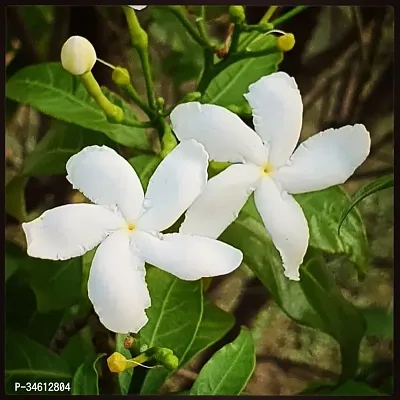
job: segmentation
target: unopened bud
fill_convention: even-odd
[[[168,356],[174,353],[173,352],[171,349],[167,348],[157,348],[155,354],[156,359],[161,362]]]
[[[191,93],[187,93],[183,98],[181,102],[183,103],[187,102],[196,101],[200,99],[202,95],[200,92],[189,92]]]
[[[86,38],[79,36],[72,36],[65,42],[61,50],[61,61],[63,68],[73,75],[82,75],[90,71],[93,67],[95,63],[97,58],[95,50],[92,44]]]
[[[173,371],[177,369],[179,365],[179,360],[175,355],[171,354],[164,358],[163,363],[162,363],[165,368],[171,371]]]
[[[240,24],[244,22],[245,20],[245,14],[244,7],[242,6],[230,6],[229,8],[230,18],[231,16],[231,21],[236,24]]]
[[[295,44],[295,38],[293,34],[291,33],[287,33],[277,38],[277,46],[280,51],[285,52],[292,50]]]
[[[135,338],[131,336],[127,336],[124,340],[124,343],[123,344],[125,349],[130,349],[135,342],[136,340]]]
[[[112,80],[119,86],[125,86],[130,84],[130,76],[128,70],[124,68],[120,67],[116,67],[113,71],[112,76]]]
[[[121,354],[117,352],[114,352],[109,358],[108,356],[107,362],[109,369],[111,372],[118,373],[125,371],[126,368],[127,370],[128,364],[127,359]]]

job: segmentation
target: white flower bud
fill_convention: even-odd
[[[147,7],[147,5],[130,5],[128,6],[136,10],[141,10]]]
[[[92,44],[86,38],[79,36],[72,36],[65,42],[61,50],[61,61],[63,68],[73,75],[82,75],[91,70],[95,63],[97,58],[95,50]]]

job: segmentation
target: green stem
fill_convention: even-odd
[[[265,14],[260,21],[260,23],[268,23],[271,18],[274,12],[277,10],[278,6],[270,6]]]
[[[107,117],[109,119],[113,122],[121,123],[124,117],[123,110],[119,107],[110,102],[106,96],[103,93],[99,85],[95,79],[91,71],[89,71],[81,76],[81,80],[90,96],[95,100],[98,105],[103,111]]]
[[[140,48],[142,49],[137,49],[142,66],[143,71],[146,85],[147,96],[150,108],[155,110],[155,95],[152,78],[151,69],[149,58],[148,49],[144,49]]]
[[[238,24],[235,24],[234,26],[234,30],[232,34],[231,41],[229,48],[228,57],[236,53],[238,47],[240,35],[242,31],[242,26]]]
[[[143,30],[136,16],[135,11],[131,8],[126,6],[122,6],[124,11],[128,25],[131,41],[138,54],[140,59],[145,80],[148,101],[150,108],[154,110],[156,107],[155,97],[150,65],[148,49],[148,37],[147,33]]]
[[[127,85],[124,85],[123,88],[134,102],[149,116],[149,118],[155,117],[156,113],[150,108],[140,99],[139,95],[131,84]]]
[[[196,23],[199,33],[200,36],[203,42],[207,44],[207,48],[212,49],[214,49],[214,45],[211,42],[207,34],[205,27],[205,17],[206,19],[205,12],[205,6],[201,6],[200,11],[200,16],[196,19]]]
[[[193,26],[187,18],[184,10],[183,6],[167,6],[167,9],[171,11],[179,20],[183,26],[191,36],[196,43],[205,48],[210,49],[214,51],[215,47],[209,40],[206,34],[204,38],[201,32],[198,32]],[[205,29],[204,32],[205,34]]]
[[[122,125],[139,128],[143,128],[143,129],[152,127],[154,125],[152,121],[149,121],[143,122],[131,119],[129,119],[125,118],[121,123]]]
[[[272,21],[271,22],[273,25],[275,27],[284,22],[290,19],[294,16],[306,9],[309,6],[297,6],[290,11],[283,15]]]

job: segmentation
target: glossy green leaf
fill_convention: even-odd
[[[16,332],[10,331],[6,331],[6,340],[5,344],[6,356],[5,368],[6,384],[6,392],[10,394],[15,393],[15,384],[22,382],[43,382],[41,383],[59,382],[70,383],[72,375],[68,367],[65,362],[47,348],[30,339],[26,336]],[[17,393],[21,394],[24,390],[20,389]],[[62,392],[66,395],[69,391]]]
[[[351,303],[344,298],[332,275],[326,267],[322,257],[313,257],[300,269],[300,285],[311,306],[317,313],[323,325],[323,331],[329,334],[336,339],[340,346],[341,358],[341,379],[347,379],[352,377],[357,373],[360,344],[365,332],[365,321],[359,310]],[[349,325],[352,329],[346,329]]]
[[[169,348],[173,350],[174,354],[178,357],[180,361],[185,359],[194,341],[200,326],[202,320],[203,308],[203,293],[201,281],[183,281],[171,275],[156,268],[150,268],[147,273],[146,279],[152,301],[152,305],[147,312],[149,320],[141,331],[141,343],[146,344],[150,347],[157,346]],[[165,370],[160,368],[149,371],[142,386],[141,393],[146,394],[156,393],[166,377]]]
[[[38,312],[46,312],[65,308],[79,303],[81,295],[82,267],[82,262],[81,257],[63,261],[54,261],[27,257],[24,267],[29,282],[35,293],[37,304]]]
[[[5,188],[5,209],[7,213],[15,218],[19,221],[22,222],[26,220],[27,216],[25,200],[25,196],[24,192],[27,179],[26,177],[16,176],[10,180]]]
[[[249,85],[255,82],[263,76],[268,75],[277,71],[278,66],[283,59],[283,54],[279,52],[260,57],[244,59],[229,66],[220,73],[211,81],[204,94],[202,102],[211,103],[223,106],[228,106],[233,104],[239,106],[246,102],[243,95],[248,92]],[[253,51],[261,50],[270,47],[277,39],[272,35],[254,35],[254,33],[246,33],[241,36],[239,44],[239,50],[243,50],[247,48]]]
[[[97,364],[100,359],[105,356],[105,354],[102,354],[92,357],[80,366],[75,373],[73,377],[71,394],[76,395],[99,395],[99,389],[98,380],[99,376],[97,368]]]
[[[392,311],[381,308],[372,307],[370,308],[361,308],[360,311],[364,317],[366,322],[366,335],[374,336],[382,339],[393,338],[394,328],[394,316]]]
[[[149,181],[154,172],[160,163],[161,162],[161,158],[155,155],[140,155],[130,158],[129,162],[135,170],[138,175],[143,186],[144,190],[146,190]]]
[[[222,310],[218,307],[207,300],[204,305],[202,320],[198,331],[190,349],[181,364],[183,365],[197,355],[197,354],[206,349],[219,340],[231,329],[234,323],[234,319],[233,315]]]
[[[335,338],[341,346],[342,356],[346,357],[343,372],[344,376],[354,374],[358,357],[359,344],[364,332],[364,321],[357,309],[344,299],[335,283],[333,278],[323,263],[311,262],[300,267],[300,282],[291,281],[284,276],[281,260],[278,252],[273,245],[262,223],[248,215],[242,212],[238,219],[220,236],[222,240],[242,250],[244,257],[244,263],[249,266],[260,280],[264,284],[279,307],[291,318],[302,324],[324,331]],[[342,330],[346,324],[351,324],[352,330]]]
[[[310,246],[332,254],[344,254],[356,265],[359,277],[363,278],[366,274],[368,259],[368,246],[364,224],[359,213],[356,209],[352,210],[343,225],[341,235],[338,234],[337,227],[343,207],[348,203],[348,196],[340,187],[336,186],[321,191],[303,194],[294,196],[302,208],[308,222],[310,233],[310,238],[309,242]],[[243,212],[250,215],[261,222],[259,215],[255,207],[252,195],[244,207]]]
[[[89,95],[77,77],[73,76],[63,69],[59,63],[46,63],[27,67],[19,71],[8,80],[6,86],[6,97],[24,104],[29,104],[44,113],[61,120],[78,125],[84,128],[105,133],[109,137],[116,142],[131,147],[148,150],[151,148],[144,130],[108,122],[103,112]],[[132,109],[124,103],[123,112],[131,119],[135,119]],[[106,95],[115,99],[116,95],[113,95],[105,89],[102,89]],[[123,104],[120,100],[118,105]]]
[[[351,202],[343,212],[340,218],[338,228],[339,233],[344,221],[349,214],[354,208],[357,204],[367,197],[375,193],[388,188],[394,186],[394,173],[382,176],[374,181],[370,183],[362,188],[357,192],[356,192],[351,201]]]
[[[54,120],[50,128],[31,154],[29,154],[24,163],[21,175],[26,176],[33,176],[66,174],[66,163],[70,157],[85,147],[92,145],[106,145],[109,147],[115,147],[115,143],[103,133],[87,129],[77,125],[64,122],[59,120]]]
[[[246,328],[242,327],[240,334],[233,342],[225,346],[213,355],[213,356],[204,366],[200,372],[190,391],[190,395],[237,395],[242,392],[254,371],[256,359],[255,358],[255,351],[254,342],[250,331]]]

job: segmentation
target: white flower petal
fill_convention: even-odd
[[[296,84],[295,80],[283,72],[279,72],[263,77],[253,84],[249,86],[249,92],[244,95],[253,110],[253,121],[256,131],[268,145],[269,155],[269,161],[274,167],[278,167],[286,162],[294,150],[299,138],[302,124],[302,118],[303,106],[301,96]]]
[[[148,321],[145,311],[151,304],[150,298],[145,280],[144,261],[134,254],[130,245],[130,238],[127,231],[119,231],[110,236],[100,245],[95,254],[90,271],[88,283],[88,295],[103,325],[108,329],[114,332],[124,334],[131,332],[137,333]]]
[[[281,254],[283,263],[285,276],[293,280],[299,280],[299,266],[301,265],[308,246],[309,236],[308,224],[300,205],[296,202],[292,196],[280,190],[271,178],[265,177],[261,182],[254,195],[256,206],[267,230],[270,235],[275,246]]]
[[[74,188],[78,189],[89,199],[96,204],[103,205],[113,208],[117,208],[129,222],[134,222],[139,215],[142,206],[144,195],[141,183],[135,171],[129,163],[112,149],[106,146],[95,146],[89,146],[73,156],[68,161],[66,167],[68,173],[67,178]]]
[[[137,225],[139,229],[161,231],[171,226],[193,202],[203,189],[207,181],[208,155],[201,144],[193,140],[188,140],[180,143],[159,165],[150,179],[144,201],[143,206],[143,213],[139,219]]]
[[[96,246],[109,234],[124,226],[125,222],[121,217],[109,210],[97,205],[85,204],[71,204],[58,207],[45,211],[41,216],[30,222],[21,224],[26,236],[28,255],[38,258],[56,260],[64,260],[82,255]]]
[[[185,235],[177,233],[162,235],[156,235],[142,231],[135,231],[133,235],[133,242],[137,247],[139,252],[139,256],[147,262],[184,280],[195,280],[205,277],[210,277],[222,275],[230,273],[238,267],[242,260],[242,253],[238,250],[222,242],[212,239],[200,236],[190,235]]]
[[[220,106],[208,104],[201,104],[198,102],[188,102],[177,106],[172,112],[170,116],[174,132],[181,141],[192,138],[203,144],[206,150],[209,154],[211,160],[229,162],[242,162],[247,161],[262,165],[266,160],[267,154],[261,140],[254,131],[250,128],[235,114]]]
[[[61,50],[61,61],[63,68],[73,75],[82,75],[92,70],[93,67],[96,62],[97,58],[96,52],[93,46],[90,41],[83,37],[79,36],[72,36],[65,42]]]
[[[273,175],[274,179],[280,182],[286,191],[295,194],[321,190],[331,186],[344,183],[364,161],[368,156],[370,149],[370,136],[364,125],[357,124],[353,126],[345,126],[338,129],[329,129],[311,137],[302,143],[294,153],[290,159],[288,165],[282,167]]]
[[[208,181],[207,185],[201,194],[189,208],[185,215],[185,219],[180,228],[179,233],[194,234],[213,238],[217,238],[237,217],[248,198],[255,189],[258,182],[261,177],[260,167],[250,164],[237,164],[229,167]]]
[[[147,7],[147,5],[131,5],[127,6],[130,7],[136,10],[141,10]]]

